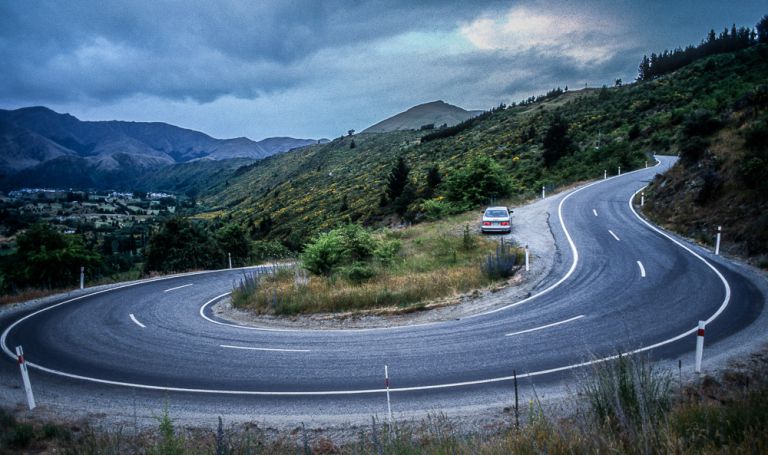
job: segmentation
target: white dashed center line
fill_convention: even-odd
[[[596,209],[592,209],[594,216],[597,217],[598,215]]]
[[[644,267],[641,261],[637,261],[638,267],[639,265],[640,273],[641,277],[646,277],[646,272]]]
[[[146,328],[146,326],[140,322],[135,318],[134,314],[129,314],[130,318],[134,323],[142,328]]]
[[[223,345],[219,346],[223,348],[236,349],[246,350],[263,351],[286,352],[311,352],[310,350],[288,349],[267,348],[263,348],[243,346]]]
[[[164,290],[163,292],[167,292],[176,290],[187,287],[194,285],[192,284],[187,284],[185,285],[179,286]]]
[[[564,324],[584,317],[584,315],[580,315],[565,320],[553,323],[538,327],[524,330],[507,334],[504,336],[512,336],[532,332],[552,327]]]
[[[616,241],[620,241],[620,238],[611,230],[607,231],[614,237]]]

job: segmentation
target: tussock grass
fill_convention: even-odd
[[[458,215],[449,221],[426,223],[403,229],[378,231],[373,235],[380,240],[388,242],[399,242],[400,248],[397,256],[386,261],[376,261],[372,266],[372,278],[365,280],[353,280],[343,274],[335,274],[331,276],[300,275],[294,270],[285,269],[268,276],[260,276],[257,283],[248,277],[234,290],[232,300],[234,306],[262,313],[289,315],[301,313],[350,311],[389,307],[396,307],[403,312],[423,310],[426,302],[450,297],[486,287],[496,281],[510,277],[514,272],[503,275],[489,275],[482,270],[488,255],[493,253],[499,243],[496,238],[483,236],[469,229],[470,219],[473,224],[477,222],[477,213]],[[507,246],[505,252],[516,252],[515,248]]]

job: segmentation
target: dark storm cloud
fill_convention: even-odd
[[[224,95],[248,98],[294,86],[311,77],[314,69],[300,66],[303,60],[324,49],[342,48],[388,37],[422,26],[427,18],[431,27],[449,26],[455,22],[452,11],[457,11],[456,2],[400,2],[282,1],[185,1],[169,2],[147,1],[114,2],[88,1],[56,2],[3,2],[0,6],[0,56],[5,66],[3,80],[0,84],[0,100],[37,98],[59,101],[93,98],[102,101],[139,94],[175,99],[190,99],[206,102]]]

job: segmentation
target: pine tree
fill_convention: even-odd
[[[571,139],[568,134],[569,126],[568,122],[560,115],[556,114],[552,120],[548,129],[543,139],[543,153],[544,163],[546,167],[551,167],[562,157],[573,151],[573,144]]]
[[[386,193],[390,201],[394,201],[396,199],[402,194],[403,190],[407,184],[410,170],[403,157],[399,156],[387,179],[387,184]]]
[[[434,165],[433,167],[429,168],[427,174],[426,179],[427,185],[429,189],[433,189],[437,187],[442,181],[442,177],[439,170],[438,166]]]
[[[768,15],[764,15],[761,19],[756,26],[756,30],[758,37],[758,43],[768,43]]]

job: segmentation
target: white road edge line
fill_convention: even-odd
[[[644,267],[641,261],[637,260],[639,261],[636,261],[638,266],[639,266],[640,272],[641,277],[644,278],[646,277],[646,272]]]
[[[411,387],[374,389],[321,391],[253,391],[205,389],[197,389],[148,385],[106,380],[78,375],[55,370],[27,361],[27,365],[45,372],[69,378],[104,384],[152,390],[193,393],[242,395],[251,396],[319,396],[352,395],[392,392],[405,392],[452,388],[510,381],[514,379],[539,376],[588,366],[616,359],[621,356],[641,353],[677,341],[694,333],[698,330],[698,326],[672,338],[641,348],[607,357],[534,372],[523,373],[516,376],[509,376],[462,382]],[[632,201],[646,186],[635,192],[628,201],[630,209],[636,217],[650,228],[690,253],[703,262],[714,271],[724,284],[726,294],[723,302],[717,311],[705,321],[708,325],[725,310],[729,303],[731,295],[730,285],[723,275],[705,259],[681,243],[643,219],[634,209]],[[566,275],[553,285],[539,293],[523,300],[486,313],[492,313],[522,304],[552,290],[569,277],[575,269],[578,262],[578,253],[562,218],[562,204],[569,197],[578,191],[618,177],[614,176],[607,179],[598,181],[573,191],[564,197],[559,204],[558,213],[561,225],[574,255],[574,262]],[[6,329],[0,337],[0,346],[11,359],[17,358],[6,345],[7,336],[11,329],[21,322],[44,311],[82,298],[142,283],[133,283],[127,285],[74,298],[39,310],[18,320]],[[229,294],[225,293],[209,301],[201,307],[201,314],[206,306]],[[212,322],[237,327],[246,327],[217,322],[203,316]],[[648,169],[640,169],[621,176],[643,171]],[[654,168],[662,163],[658,161]],[[210,272],[194,272],[198,273],[212,273]]]
[[[193,286],[193,284],[192,283],[184,285],[180,286],[179,286],[164,290],[163,292],[168,292],[191,286]]]
[[[224,348],[246,350],[262,351],[283,352],[311,352],[310,350],[292,349],[265,348],[253,347],[244,346],[224,345],[220,345],[220,347]]]
[[[146,326],[140,322],[135,318],[134,314],[130,313],[132,314],[129,314],[131,320],[137,325],[143,328],[146,328]]]
[[[592,209],[592,211],[595,217],[599,216],[598,215],[596,209]]]
[[[608,230],[609,233],[614,237],[616,241],[620,241],[620,239],[612,230]]]
[[[537,331],[549,328],[567,323],[584,317],[584,315],[580,315],[565,320],[553,323],[538,327],[511,333],[505,335],[506,337]]]

